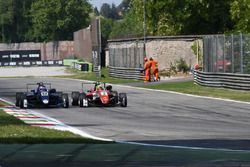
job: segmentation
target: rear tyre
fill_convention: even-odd
[[[123,107],[127,107],[127,97],[126,93],[121,93],[119,94],[120,106]]]
[[[71,94],[72,98],[72,106],[78,106],[79,102],[78,104],[79,100],[79,97],[80,93],[78,92],[72,92],[72,96]]]
[[[68,94],[63,94],[62,97],[63,104],[63,108],[68,108],[69,106],[69,101]]]
[[[88,107],[89,105],[88,100],[85,93],[81,93],[79,96],[79,103],[80,107]]]

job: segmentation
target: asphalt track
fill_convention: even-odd
[[[159,148],[164,148],[201,150],[209,148],[213,151],[246,152],[249,156],[250,146],[250,104],[207,98],[203,98],[194,96],[190,96],[168,92],[143,89],[126,86],[113,85],[113,89],[119,92],[126,92],[128,96],[128,107],[124,108],[120,107],[98,107],[82,108],[70,106],[70,109],[53,108],[55,109],[32,109],[63,122],[68,125],[72,126],[98,137],[112,139],[122,143],[131,142],[130,144],[147,144],[147,146],[156,146]],[[70,94],[73,90],[80,90],[82,81],[74,80],[50,78],[0,78],[0,97],[13,102],[15,101],[15,92],[24,91],[26,83],[33,83],[41,81],[46,82],[50,82],[57,90],[66,92]],[[162,161],[164,165],[168,162]]]
[[[70,106],[69,109],[56,108],[50,109],[32,109],[63,122],[66,124],[77,128],[98,137],[112,139],[118,141],[130,141],[155,144],[180,145],[202,146],[211,147],[246,149],[250,149],[250,142],[247,141],[250,139],[250,104],[204,98],[151,90],[122,86],[113,85],[113,89],[119,92],[126,92],[128,96],[128,107],[124,108],[120,107],[95,107],[83,108]],[[59,91],[70,93],[75,90],[80,90],[82,81],[74,80],[50,78],[2,78],[0,81],[0,96],[15,103],[15,92],[20,91],[25,91],[26,83],[33,83],[41,81],[45,82],[49,82]],[[240,144],[242,141],[243,145]]]

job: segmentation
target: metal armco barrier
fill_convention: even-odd
[[[142,73],[140,68],[131,68],[115,67],[111,67],[110,65],[109,70],[109,76],[117,78],[131,79],[142,80],[143,78],[143,73]]]
[[[249,74],[245,74],[227,73],[218,73],[210,72],[194,71],[194,82],[200,85],[204,86],[217,87],[234,89],[241,90],[250,90],[250,76]]]
[[[15,62],[0,62],[0,67],[3,66],[63,66],[63,61],[59,60],[51,60],[49,61],[31,61]]]

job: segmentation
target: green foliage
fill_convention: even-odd
[[[191,47],[191,48],[193,52],[197,57],[198,54],[198,59],[199,65],[202,61],[201,46],[199,45],[199,41],[197,41],[193,42],[193,45]]]
[[[146,10],[145,14],[146,18],[146,23],[147,35],[161,35],[202,34],[208,34],[221,33],[226,32],[232,30],[233,26],[232,20],[230,16],[230,5],[232,0],[225,1],[209,0],[181,0],[175,1],[153,0],[146,0],[144,4],[144,0],[131,0],[129,13],[125,17],[123,21],[114,27],[114,31],[111,32],[112,36],[119,34],[142,34],[143,28],[144,9],[144,5]],[[133,26],[132,28],[125,27],[126,25]]]
[[[0,40],[3,42],[16,42],[25,41],[28,36],[28,30],[30,27],[29,11],[31,4],[34,0],[21,0],[23,1],[17,0],[7,0],[9,1],[4,0],[0,0],[0,35]]]
[[[184,27],[181,31],[181,34],[214,34],[223,33],[232,29],[233,27],[233,23],[230,16],[230,5],[232,1],[232,0],[223,1],[213,0],[186,0],[185,2],[184,9],[186,12],[186,14],[183,20]]]
[[[69,1],[55,0],[52,1],[48,0],[0,0],[0,40],[3,42],[12,42],[37,41],[65,40],[71,40],[73,36],[73,32],[89,25],[89,14],[92,10],[90,5],[87,0],[67,0]]]
[[[128,37],[141,36],[143,33],[143,21],[141,18],[137,17],[135,17],[136,13],[135,13],[136,11],[132,9],[128,12],[128,13],[123,20],[114,22],[114,25],[112,31],[110,35],[111,38],[124,37]]]
[[[233,0],[232,4],[231,2],[231,7],[230,11],[231,13],[231,17],[235,23],[234,32],[250,33],[250,13],[249,14],[250,7],[250,0]]]
[[[181,59],[176,62],[176,66],[179,72],[187,73],[188,72],[190,68],[189,67],[183,58],[179,58]]]
[[[120,17],[119,15],[116,7],[115,4],[112,4],[111,6],[107,3],[105,3],[101,6],[100,13],[103,17],[105,17],[109,19],[116,20],[120,18]]]
[[[52,40],[72,40],[73,32],[89,25],[89,14],[91,10],[90,4],[85,0],[77,1],[79,0],[67,0],[69,1],[55,0],[52,1],[48,0],[37,0],[32,4],[31,11],[31,15],[33,26],[33,38],[39,41]]]
[[[111,19],[110,19],[104,17],[100,17],[101,19],[101,30],[102,36],[104,39],[108,39],[113,27],[114,21]]]
[[[145,87],[155,89],[167,90],[172,91],[190,94],[196,95],[213,97],[229,99],[242,101],[246,101],[250,102],[250,93],[247,91],[238,91],[227,89],[216,88],[206,87],[194,84],[194,82],[192,81],[186,81],[184,82],[170,83],[166,83],[155,85],[143,86]]]

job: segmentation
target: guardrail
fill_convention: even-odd
[[[49,60],[47,61],[31,61],[15,62],[0,62],[0,67],[9,66],[63,66],[63,61],[61,60]]]
[[[109,76],[117,78],[131,79],[142,80],[143,78],[143,76],[142,69],[138,68],[132,68],[116,67],[111,67],[110,65],[109,70]]]
[[[241,90],[250,90],[250,75],[246,74],[228,73],[218,73],[210,72],[194,71],[194,82],[198,84],[203,86],[216,87],[227,88]]]

